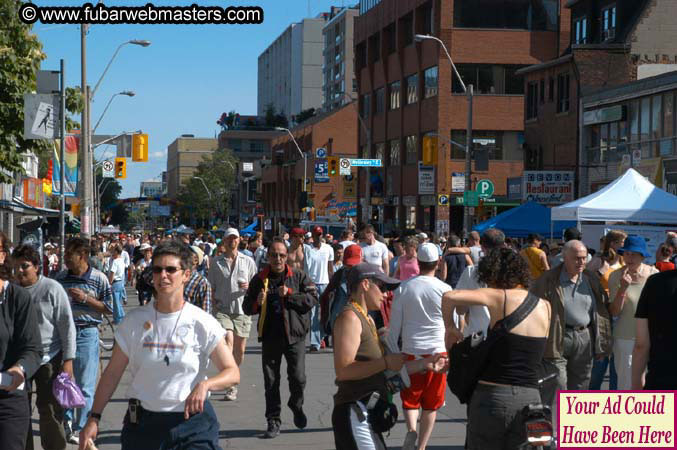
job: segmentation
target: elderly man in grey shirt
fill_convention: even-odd
[[[531,290],[532,293],[550,302],[552,306],[552,315],[549,334],[544,357],[556,365],[559,370],[556,386],[546,390],[544,400],[552,403],[557,389],[579,390],[588,388],[594,358],[602,358],[610,354],[612,342],[611,338],[610,317],[607,309],[608,297],[597,276],[593,273],[585,270],[587,258],[587,249],[580,240],[571,240],[565,244],[563,251],[564,263],[544,273],[535,283]]]
[[[37,397],[36,402],[39,414],[41,444],[44,449],[64,450],[67,444],[63,421],[64,410],[56,400],[52,392],[53,381],[63,370],[73,379],[73,362],[76,350],[76,332],[68,297],[64,289],[58,282],[40,275],[41,265],[41,257],[33,247],[28,245],[21,245],[14,250],[13,257],[16,261],[17,279],[20,285],[28,290],[38,310],[38,324],[43,354],[41,365],[29,383],[35,380]],[[33,436],[29,429],[26,449],[33,450]]]

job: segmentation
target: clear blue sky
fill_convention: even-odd
[[[166,147],[181,134],[193,134],[197,137],[214,137],[219,128],[216,122],[222,112],[234,110],[242,114],[256,114],[257,96],[257,57],[290,24],[308,16],[313,17],[333,6],[347,6],[358,4],[358,0],[280,0],[238,1],[211,0],[211,2],[197,1],[202,5],[226,7],[255,5],[264,8],[264,23],[260,25],[92,25],[87,40],[87,82],[93,88],[119,44],[134,39],[150,40],[153,44],[147,48],[131,45],[122,48],[97,91],[91,113],[93,127],[112,95],[123,90],[135,91],[136,97],[116,96],[96,134],[113,134],[140,129],[149,134],[149,163],[133,163],[128,159],[127,180],[121,180],[123,198],[139,196],[139,182],[159,176],[166,170]],[[42,65],[43,70],[59,70],[59,60],[63,58],[66,64],[66,82],[69,87],[81,85],[80,29],[78,25],[45,25],[37,22],[32,30],[40,37],[47,58]],[[75,2],[33,0],[37,6],[75,6],[86,2]],[[155,6],[189,6],[192,1],[156,0]],[[97,158],[106,153],[114,156],[114,146],[95,150]],[[147,2],[115,1],[115,6],[142,5]]]

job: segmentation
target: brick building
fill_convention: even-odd
[[[173,142],[168,146],[167,167],[167,194],[170,199],[175,200],[179,190],[186,180],[190,179],[193,175],[204,156],[210,156],[217,147],[217,139],[211,138],[197,138],[190,134],[184,134]]]
[[[337,176],[329,178],[327,182],[318,182],[315,173],[316,163],[321,163],[323,158],[316,158],[316,149],[321,148],[326,149],[327,156],[334,156],[354,158],[357,152],[357,120],[356,103],[351,103],[333,111],[311,118],[290,130],[302,151],[308,153],[307,168],[308,185],[307,189],[314,204],[316,216],[329,215],[339,212],[343,215],[356,208],[356,181]],[[265,217],[273,219],[274,224],[282,223],[287,226],[296,224],[303,218],[298,202],[300,194],[303,190],[304,161],[288,133],[274,139],[271,144],[273,163],[263,170],[262,179],[263,202]]]
[[[360,155],[384,159],[385,168],[372,170],[372,222],[382,224],[383,233],[407,227],[459,231],[462,226],[463,207],[458,204],[464,187],[452,189],[452,175],[464,172],[464,152],[450,146],[449,138],[464,144],[468,101],[456,79],[452,80],[452,71],[444,51],[436,41],[415,41],[415,34],[429,34],[440,38],[445,44],[465,83],[475,86],[473,140],[475,146],[484,145],[490,148],[489,170],[479,174],[473,166],[472,182],[488,178],[494,185],[493,209],[479,214],[494,213],[506,202],[507,177],[520,176],[523,168],[524,85],[518,69],[558,57],[563,38],[558,28],[562,8],[557,0],[512,1],[478,0],[364,0],[360,2],[361,15],[355,19],[355,67],[360,99],[360,111],[371,132],[371,148],[367,147],[368,135],[361,130],[359,139]],[[421,141],[427,133],[439,134],[438,162],[430,185],[424,182],[430,179],[430,169],[419,165],[422,154]],[[438,195],[451,195],[451,206],[438,206]],[[361,182],[359,195],[363,199],[364,186]]]
[[[562,41],[560,54],[552,60],[520,70],[525,79],[525,168],[531,170],[572,170],[576,172],[578,197],[587,194],[591,187],[588,181],[581,183],[587,177],[590,164],[599,164],[600,158],[582,158],[581,148],[588,147],[602,148],[609,142],[625,142],[631,139],[625,117],[611,124],[603,118],[597,123],[600,133],[587,138],[580,132],[584,124],[580,99],[597,91],[677,69],[677,27],[672,19],[677,16],[677,2],[670,0],[568,0],[562,12],[560,26],[562,36],[566,35],[566,42]],[[656,156],[655,152],[647,152],[645,158]],[[596,139],[597,143],[586,143],[584,139]],[[603,181],[591,179],[592,184]],[[627,152],[630,146],[622,146]]]

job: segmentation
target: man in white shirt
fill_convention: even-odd
[[[250,282],[257,272],[256,265],[253,259],[238,251],[240,236],[238,230],[228,227],[223,238],[225,253],[215,258],[209,270],[207,278],[212,287],[213,309],[216,319],[226,331],[226,342],[228,346],[232,350],[235,361],[239,367],[242,363],[245,351],[246,343],[251,327],[251,317],[245,314],[242,308],[242,303]],[[237,385],[226,390],[225,400],[234,401],[237,397]]]
[[[482,248],[480,244],[480,234],[476,231],[472,231],[469,235],[468,241],[468,245],[470,252],[470,256],[473,262],[476,267],[480,260],[483,255]]]
[[[385,274],[389,276],[389,252],[387,246],[375,239],[375,232],[372,225],[366,225],[362,230],[363,240],[360,245],[362,248],[364,261],[368,263],[380,266]]]
[[[464,316],[465,325],[462,330],[462,336],[467,337],[474,333],[482,332],[486,336],[488,328],[490,324],[490,316],[487,306],[473,305],[463,309],[457,307],[454,312]],[[492,250],[505,246],[505,236],[503,232],[494,228],[488,228],[482,235],[479,240],[484,255],[489,254]],[[478,282],[476,272],[479,265],[475,265],[466,267],[460,278],[456,288],[458,290],[477,289],[487,287]],[[457,335],[456,341],[460,337],[460,333],[452,328],[451,332]],[[447,346],[454,342],[447,341]]]
[[[447,354],[444,339],[444,323],[441,307],[442,295],[452,290],[451,286],[436,278],[435,274],[440,256],[436,245],[432,243],[425,243],[419,246],[417,253],[420,275],[402,283],[395,293],[391,311],[388,343],[390,348],[398,348],[398,339],[402,338],[401,350],[407,360],[414,360],[438,353]],[[408,431],[403,449],[412,448],[416,438],[416,426],[420,408],[423,408],[418,448],[425,448],[432,432],[436,418],[436,412],[444,404],[446,384],[446,373],[425,372],[410,375],[411,385],[400,392],[406,422]]]
[[[341,242],[338,244],[342,246],[344,250],[350,245],[351,245],[355,244],[354,239],[354,233],[351,229],[347,229],[342,232],[341,237]]]
[[[315,226],[312,231],[313,240],[312,245],[304,245],[304,271],[317,287],[318,295],[322,294],[326,288],[333,273],[334,250],[330,246],[322,242],[323,229],[319,226]],[[322,348],[323,336],[320,318],[320,309],[319,304],[316,304],[311,311],[310,352],[317,352]]]

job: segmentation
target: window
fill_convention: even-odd
[[[400,38],[401,46],[405,47],[413,43],[414,28],[413,19],[413,13],[409,13],[409,14],[402,18],[399,23],[400,34]]]
[[[361,111],[361,118],[365,118],[369,117],[371,111],[371,107],[370,103],[371,99],[371,95],[370,94],[366,94],[362,96]]]
[[[418,153],[417,140],[416,136],[405,136],[406,158],[406,164],[416,164],[418,161]]]
[[[369,48],[369,60],[373,63],[380,60],[380,50],[381,52],[380,43],[380,37],[379,32],[368,38]]]
[[[631,101],[628,105],[628,115],[630,123],[630,142],[635,142],[639,141],[639,101]]]
[[[649,144],[650,132],[651,104],[651,97],[646,97],[641,99],[640,104],[640,136],[642,156],[644,158],[648,158],[652,157]]]
[[[548,101],[550,102],[554,101],[555,86],[555,82],[553,77],[549,77],[549,84]]]
[[[407,104],[412,104],[418,102],[418,74],[414,74],[406,78],[407,94]]]
[[[477,65],[461,64],[456,66],[460,76],[466,86],[470,84],[474,85],[474,93],[479,95],[483,94],[488,95],[524,95],[523,77],[515,74],[516,70],[524,66],[510,65],[487,65],[483,64]],[[452,82],[452,93],[464,93],[463,87],[455,75]]]
[[[557,26],[558,0],[454,0],[454,27],[465,28],[527,29],[525,30],[556,31]]]
[[[488,150],[488,156],[490,160],[502,160],[505,153],[517,153],[518,149],[521,145],[516,132],[493,131],[481,130],[474,130],[472,134],[473,146],[474,150],[483,149]],[[464,146],[466,143],[466,130],[452,130],[451,135],[451,140]],[[456,145],[452,145],[451,159],[465,159],[465,154],[464,150]],[[504,146],[509,147],[504,152]]]
[[[668,139],[663,139],[660,144],[660,155],[663,156],[671,155],[673,152],[673,138],[675,129],[674,126],[674,100],[673,93],[672,92],[663,95],[663,137]]]
[[[545,80],[543,79],[541,79],[539,85],[540,102],[542,105],[545,101]]]
[[[400,85],[401,85],[400,81],[396,81],[389,85],[389,93],[390,97],[389,108],[391,110],[396,109],[400,107]]]
[[[264,140],[254,140],[250,141],[250,151],[253,152],[267,152],[269,149],[268,142]]]
[[[527,87],[526,106],[526,120],[535,119],[538,114],[538,86],[536,82],[529,82]]]
[[[356,67],[355,70],[358,71],[367,66],[367,61],[366,46],[363,41],[355,47],[355,63]]]
[[[385,144],[383,143],[377,143],[375,146],[375,151],[374,158],[376,159],[380,159],[382,162],[383,165],[385,149]]]
[[[437,95],[438,91],[438,67],[434,66],[429,68],[424,71],[424,79],[425,87],[424,98],[429,98]]]
[[[385,109],[385,88],[381,87],[381,88],[377,89],[374,94],[375,98],[375,115],[377,115],[383,113]]]
[[[574,29],[573,31],[574,35],[574,39],[573,44],[587,44],[587,17],[583,16],[585,17],[578,18],[574,20]]]
[[[399,166],[401,161],[400,152],[400,143],[399,139],[395,139],[390,141],[390,159],[389,166]]]
[[[419,8],[417,16],[419,21],[417,29],[419,34],[433,34],[433,17],[432,2],[429,2],[420,9]]]
[[[612,5],[602,10],[602,41],[610,40],[615,38],[616,18],[616,5]]]
[[[397,47],[396,36],[396,29],[394,23],[387,26],[384,30],[384,41],[386,54],[390,54],[396,52]]]
[[[570,93],[570,76],[568,73],[558,75],[558,95],[557,112],[560,113],[569,111]]]

